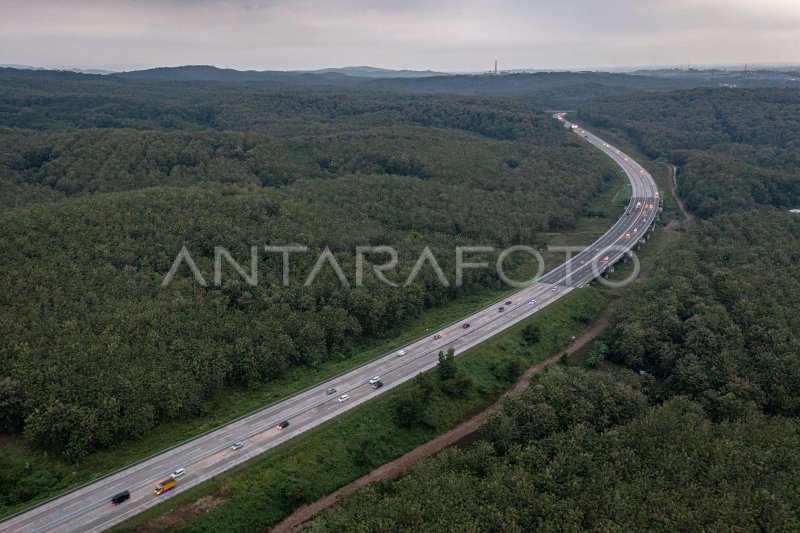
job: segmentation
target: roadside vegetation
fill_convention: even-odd
[[[699,525],[735,524],[746,529],[795,530],[800,524],[797,513],[800,424],[794,419],[770,419],[763,415],[716,425],[697,403],[679,397],[649,408],[648,399],[637,387],[630,387],[601,374],[556,366],[545,372],[521,396],[506,403],[502,412],[491,421],[482,438],[465,449],[453,448],[413,466],[409,474],[398,480],[374,484],[345,497],[340,507],[325,512],[310,526],[309,531],[462,531],[466,529],[484,531],[646,529],[694,529]]]

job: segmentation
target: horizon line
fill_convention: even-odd
[[[233,67],[199,63],[190,64],[116,68],[101,66],[77,66],[73,65],[55,66],[45,66],[16,63],[1,63],[0,68],[11,68],[21,70],[67,71],[96,71],[106,73],[121,73],[143,71],[163,68],[208,67],[239,72],[316,73],[327,70],[370,69],[392,72],[412,72],[454,75],[461,75],[495,73],[493,67],[482,70],[443,70],[431,69],[378,67],[369,65],[328,66],[316,68],[294,68],[288,69],[266,68],[262,69]],[[550,68],[544,67],[521,67],[498,69],[498,73],[505,73],[578,72],[599,72],[620,73],[644,70],[680,70],[685,72],[708,70],[732,70],[737,68],[741,70],[787,68],[800,68],[800,59],[796,62],[752,62],[685,64],[662,64],[619,66]]]

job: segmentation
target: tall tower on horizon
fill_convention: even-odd
[[[495,60],[494,69],[494,73],[496,76],[498,72],[497,67],[497,60]]]

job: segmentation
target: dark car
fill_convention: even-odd
[[[506,301],[505,304],[506,305],[511,305],[512,303],[512,301],[508,300],[510,301]]]
[[[281,422],[275,427],[279,430],[280,430],[284,429],[289,426],[289,422],[290,421],[286,420]]]
[[[505,309],[506,308],[502,306],[500,307],[499,308],[499,312],[503,312]]]
[[[113,496],[111,500],[112,505],[116,506],[129,499],[130,499],[130,495],[129,491],[123,491]]]
[[[377,389],[383,386],[385,384],[381,381],[378,381],[374,383],[373,382],[372,387],[373,389]]]
[[[468,323],[466,323],[462,325],[463,330],[464,329],[468,329],[470,326],[470,324]]]

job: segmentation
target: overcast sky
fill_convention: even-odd
[[[240,69],[279,70],[355,65],[448,71],[477,71],[490,69],[497,58],[500,68],[561,69],[690,64],[800,63],[800,0],[507,0],[485,1],[443,0],[334,0],[313,2],[305,0],[0,0],[0,62],[48,67],[92,67],[122,70],[191,64],[207,64]]]

